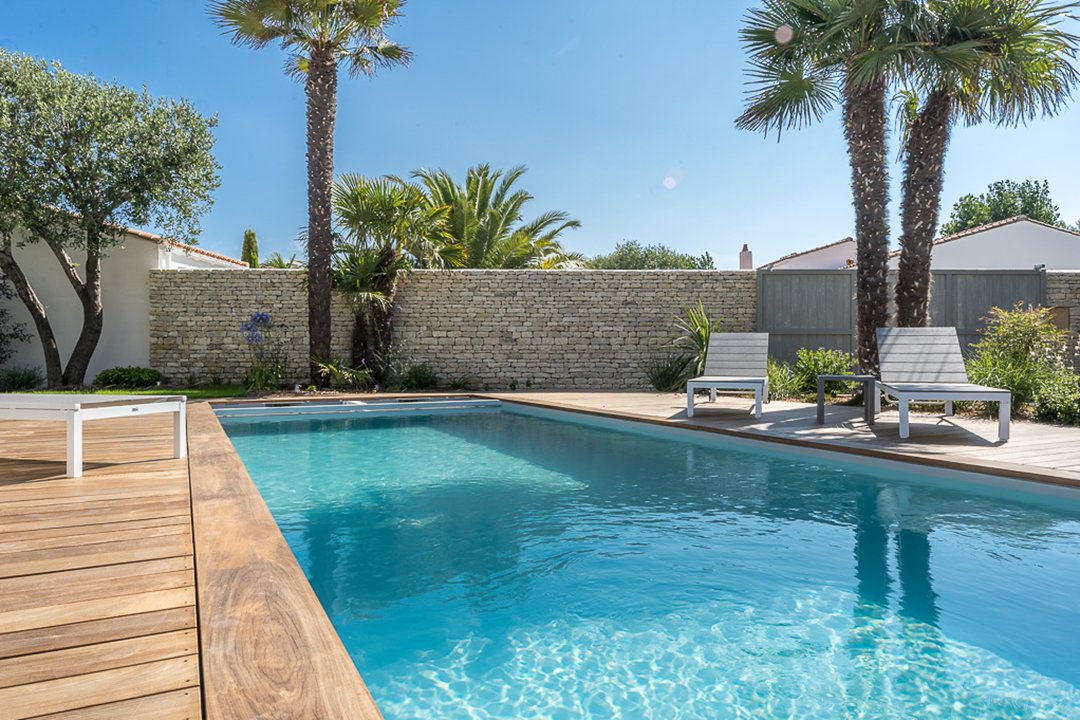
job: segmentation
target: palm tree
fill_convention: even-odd
[[[863,372],[877,371],[876,329],[887,322],[888,200],[888,177],[886,147],[888,115],[886,97],[893,66],[910,49],[896,41],[892,8],[890,0],[765,0],[763,7],[749,12],[741,35],[751,57],[751,94],[746,109],[736,122],[737,127],[767,133],[799,128],[820,119],[840,101],[850,166],[857,246],[858,361]]]
[[[905,6],[904,31],[919,49],[909,59],[906,76],[913,82],[902,94],[901,121],[905,128],[903,150],[904,166],[901,249],[896,290],[897,325],[912,327],[925,326],[929,321],[932,245],[938,227],[945,158],[954,124],[961,119],[970,125],[987,120],[1011,126],[1040,114],[1053,115],[1064,105],[1077,81],[1077,72],[1070,62],[1077,52],[1077,38],[1057,27],[1077,4],[1051,5],[1038,0],[933,0]]]
[[[371,178],[350,174],[341,177],[334,186],[333,201],[336,222],[342,236],[335,250],[333,266],[333,284],[352,298],[356,309],[352,339],[352,367],[367,367],[377,381],[381,380],[383,355],[391,343],[394,302],[400,273],[415,267],[445,267],[462,265],[465,253],[446,230],[448,208],[431,204],[420,187],[393,177]]]
[[[580,222],[559,211],[547,212],[528,222],[523,222],[523,206],[534,197],[525,190],[514,189],[515,184],[527,170],[524,166],[516,166],[505,172],[481,164],[468,170],[464,187],[458,185],[445,170],[416,170],[413,174],[423,185],[432,206],[448,207],[448,232],[464,250],[466,267],[516,269],[520,268],[559,269],[578,267],[584,258],[579,254],[566,252],[558,238],[568,230],[580,227]]]
[[[405,0],[212,0],[209,11],[219,26],[231,35],[233,42],[259,48],[277,40],[289,54],[285,71],[304,80],[307,101],[308,237],[308,286],[310,350],[312,358],[329,356],[331,336],[331,291],[333,143],[339,63],[345,65],[351,75],[373,75],[380,69],[407,63],[412,56],[408,50],[390,41],[385,34],[386,27],[400,16]],[[312,365],[312,378],[318,380],[317,368]]]

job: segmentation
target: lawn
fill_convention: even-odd
[[[247,394],[247,388],[241,385],[220,385],[218,386],[204,386],[183,388],[169,387],[159,387],[139,389],[104,389],[86,388],[71,390],[43,390],[38,392],[49,394],[92,394],[115,395],[183,395],[192,400],[203,400],[241,397]]]

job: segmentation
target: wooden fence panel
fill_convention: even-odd
[[[791,361],[800,347],[827,348],[853,352],[856,346],[855,270],[763,270],[758,273],[758,331],[770,333],[770,357]],[[931,304],[931,325],[956,328],[964,350],[976,340],[992,307],[1010,308],[1019,302],[1028,305],[1046,305],[1046,278],[1044,272],[1035,270],[940,270],[933,273]]]

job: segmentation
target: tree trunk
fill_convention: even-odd
[[[307,102],[308,238],[308,291],[310,348],[311,358],[329,358],[331,353],[331,290],[332,218],[333,140],[336,109],[337,63],[331,52],[316,48],[311,54],[305,87]],[[319,384],[323,382],[312,363],[312,382]]]
[[[87,369],[101,337],[103,326],[103,309],[101,291],[101,279],[100,252],[96,243],[91,242],[85,267],[86,277],[81,291],[77,293],[83,309],[83,324],[80,334],[64,371],[64,384],[68,386],[84,386]]]
[[[30,284],[28,279],[14,258],[10,239],[5,239],[4,246],[0,251],[0,269],[10,281],[20,299],[32,317],[44,355],[47,387],[51,389],[60,389],[63,385],[62,365],[58,345],[46,312],[45,307]]]
[[[902,206],[902,231],[898,278],[896,289],[897,325],[901,327],[922,327],[929,324],[929,307],[931,292],[931,261],[933,243],[939,220],[941,196],[944,176],[944,161],[948,146],[953,118],[952,103],[947,93],[935,92],[930,94],[910,129],[906,146]]]
[[[371,290],[384,298],[385,303],[364,305],[358,309],[355,317],[352,341],[352,362],[354,367],[364,366],[371,371],[373,380],[380,384],[384,382],[386,377],[384,363],[386,351],[392,343],[393,315],[394,303],[396,299],[398,254],[396,250],[390,247],[382,249],[378,264],[378,268],[372,280]]]
[[[851,167],[857,248],[857,313],[858,344],[857,357],[860,370],[865,373],[878,373],[876,330],[887,323],[888,203],[886,82],[882,78],[869,83],[856,84],[849,75],[844,86],[844,127]]]

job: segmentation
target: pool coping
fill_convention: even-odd
[[[253,717],[318,717],[323,719],[376,720],[383,718],[362,678],[214,412],[210,401],[191,403],[188,414],[190,478],[201,652],[203,665],[205,717],[212,720],[246,720]],[[709,426],[679,417],[665,418],[497,393],[442,393],[379,394],[380,399],[439,397],[466,397],[498,400],[511,404],[690,431],[837,456],[851,456],[930,469],[990,476],[1079,489],[1080,480],[1004,463],[988,465],[976,461],[917,455],[771,435],[762,432]],[[236,399],[213,401],[213,405],[249,404],[284,400],[280,395],[260,400]],[[292,402],[320,403],[328,399],[287,397]],[[369,395],[334,395],[333,400],[373,398]]]
[[[318,718],[322,720],[379,720],[383,717],[251,478],[208,403],[193,403],[188,412],[190,478],[205,717],[209,720],[249,720],[253,718]]]

